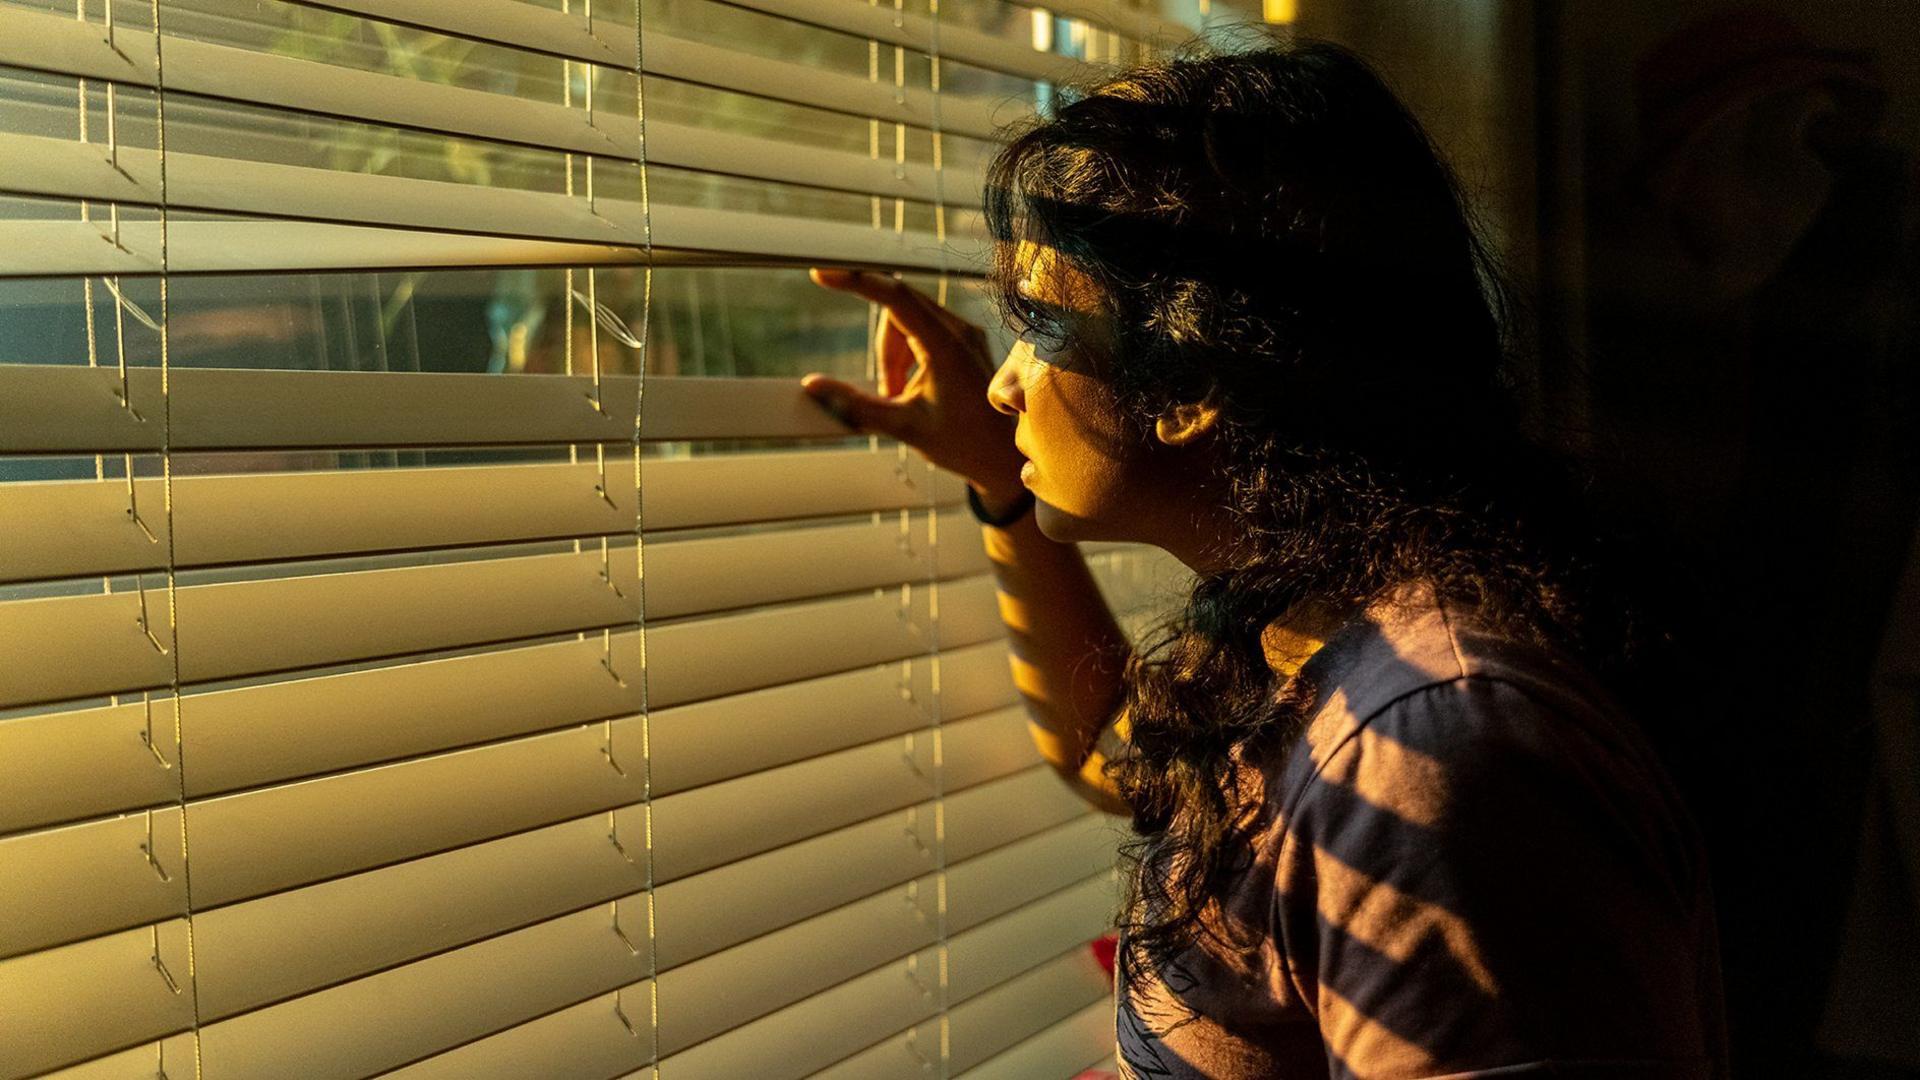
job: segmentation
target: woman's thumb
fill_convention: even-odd
[[[803,377],[801,387],[813,400],[845,426],[856,432],[895,435],[897,405],[868,393],[843,381],[815,373]]]

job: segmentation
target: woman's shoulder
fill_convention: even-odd
[[[1432,858],[1462,845],[1477,849],[1500,838],[1523,847],[1527,834],[1546,845],[1570,838],[1574,819],[1588,822],[1665,870],[1665,887],[1688,894],[1701,867],[1694,827],[1660,761],[1632,716],[1586,670],[1548,649],[1487,628],[1456,609],[1418,597],[1392,611],[1376,613],[1327,644],[1325,665],[1302,673],[1317,680],[1317,701],[1310,723],[1286,756],[1277,817],[1284,835],[1342,847],[1370,821],[1407,847],[1381,843],[1380,849]]]
[[[1648,1060],[1674,1061],[1673,1076],[1698,1063],[1718,979],[1702,853],[1685,816],[1636,742],[1631,721],[1581,670],[1551,652],[1474,625],[1455,611],[1431,603],[1377,618],[1335,642],[1314,677],[1323,691],[1312,723],[1297,745],[1292,788],[1258,866],[1274,880],[1268,913],[1290,986],[1317,1006],[1329,1049],[1343,1060],[1405,1075],[1466,1074],[1491,1062],[1554,1061],[1597,1063],[1622,1045],[1643,1049]]]
[[[1476,784],[1481,790],[1520,767],[1536,774],[1610,775],[1609,786],[1640,788],[1666,802],[1668,783],[1637,722],[1601,683],[1576,662],[1545,647],[1488,627],[1469,612],[1435,599],[1430,591],[1407,591],[1349,624],[1302,670],[1315,695],[1306,727],[1284,757],[1286,775],[1276,789],[1291,803],[1315,786],[1366,781],[1367,788],[1418,792],[1423,786]]]

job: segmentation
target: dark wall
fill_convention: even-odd
[[[1756,8],[1738,23],[1699,28],[1722,4],[1629,0],[1561,5],[1544,53],[1557,68],[1561,155],[1548,169],[1565,227],[1548,231],[1563,274],[1549,283],[1564,309],[1578,408],[1620,511],[1671,551],[1686,587],[1677,605],[1697,688],[1687,779],[1714,852],[1738,1076],[1908,1076],[1920,1074],[1920,1000],[1863,1002],[1831,989],[1859,981],[1837,968],[1858,864],[1866,857],[1861,824],[1875,782],[1920,784],[1913,775],[1887,777],[1871,718],[1870,679],[1911,541],[1920,489],[1920,417],[1914,412],[1917,215],[1913,150],[1920,145],[1920,9],[1898,0],[1773,5],[1805,35],[1794,44]],[[1920,969],[1920,956],[1847,950],[1852,966]],[[1883,998],[1904,984],[1873,976]],[[1755,58],[1742,66],[1727,59],[1751,47]]]

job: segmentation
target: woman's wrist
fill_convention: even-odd
[[[1016,482],[1009,485],[989,485],[968,479],[968,484],[973,490],[981,506],[991,515],[997,517],[1003,516],[1028,497],[1029,493],[1024,486]]]

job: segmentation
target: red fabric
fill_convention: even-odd
[[[1115,975],[1116,966],[1117,934],[1109,933],[1090,942],[1089,949],[1111,980]]]

